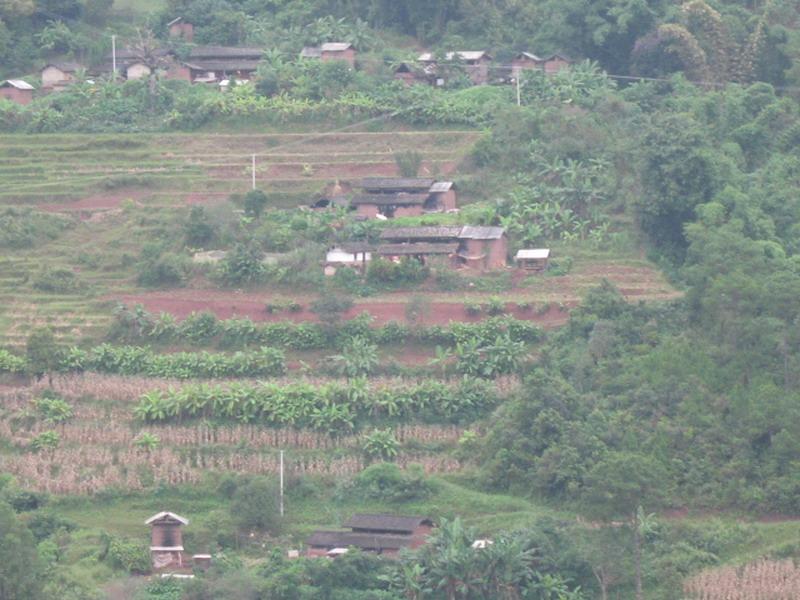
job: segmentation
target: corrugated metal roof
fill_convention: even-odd
[[[33,86],[22,80],[14,79],[4,80],[0,87],[13,87],[20,90],[32,90],[36,89]]]
[[[396,240],[415,239],[419,240],[442,239],[457,239],[463,227],[457,226],[424,226],[420,227],[408,227],[388,228],[383,230],[380,235],[380,239],[385,240]]]
[[[375,194],[366,194],[355,196],[351,201],[351,205],[373,204],[378,206],[395,205],[419,205],[424,204],[429,197],[429,193],[419,194],[401,193]]]
[[[154,515],[145,521],[145,525],[150,525],[155,522],[163,520],[166,521],[174,520],[179,522],[184,525],[188,525],[189,520],[174,513],[167,511],[163,511]]]
[[[375,530],[411,533],[422,524],[432,524],[431,520],[424,517],[381,514],[356,514],[343,525],[343,526],[358,529],[371,529]]]
[[[418,255],[441,254],[454,254],[458,249],[458,243],[450,243],[446,242],[442,243],[418,242],[419,243],[396,244],[383,244],[378,246],[376,251],[379,255],[386,256],[399,256]]]
[[[464,226],[461,231],[458,237],[462,239],[479,239],[483,240],[488,239],[499,239],[504,235],[505,231],[503,227],[489,226]]]
[[[548,258],[550,253],[550,249],[519,249],[515,256],[515,260],[528,259],[544,259]]]
[[[491,56],[485,51],[453,51],[445,53],[445,60],[452,60],[457,57],[461,60],[468,61],[480,60],[482,58],[491,59]],[[423,53],[416,59],[420,62],[435,62],[437,57],[432,53]]]
[[[432,184],[429,190],[432,193],[440,193],[449,191],[450,189],[454,187],[454,183],[450,181],[437,181]]]
[[[316,531],[306,540],[309,546],[328,548],[346,548],[351,546],[368,550],[397,549],[409,546],[414,541],[412,537],[403,535],[359,533],[330,531]]]
[[[433,178],[408,177],[367,177],[362,180],[361,187],[366,190],[391,191],[405,191],[409,190],[416,191],[428,191],[435,181]]]
[[[323,43],[320,48],[321,52],[339,52],[344,51],[353,47],[352,43],[342,42],[329,42],[327,43]]]
[[[531,60],[536,62],[540,62],[544,60],[540,57],[532,53],[528,52],[521,52],[515,57],[518,59],[523,58],[527,58]]]

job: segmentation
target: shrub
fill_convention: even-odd
[[[179,324],[178,329],[179,335],[194,343],[202,343],[207,342],[217,335],[219,328],[218,320],[214,314],[207,311],[197,313],[193,311],[186,319]]]
[[[215,231],[203,206],[195,206],[191,208],[186,224],[184,227],[184,232],[186,244],[193,247],[206,247],[215,238]]]
[[[138,276],[138,281],[141,285],[153,287],[164,286],[179,286],[183,284],[189,273],[190,269],[190,262],[188,257],[174,253],[164,252],[155,257],[145,259],[140,265]]]
[[[398,452],[399,444],[392,431],[388,429],[375,430],[363,438],[361,449],[368,460],[392,460],[397,456]]]
[[[352,308],[353,304],[353,300],[348,297],[335,294],[326,294],[311,303],[311,311],[318,315],[321,321],[329,325],[337,323],[341,318],[342,314]]]
[[[0,247],[15,248],[28,248],[58,237],[61,232],[70,225],[70,221],[60,216],[32,210],[13,208],[8,207],[0,211]]]
[[[26,369],[26,362],[24,358],[16,356],[4,349],[0,349],[0,373],[23,373]]]
[[[374,371],[379,362],[377,347],[364,337],[353,337],[347,342],[342,353],[331,358],[336,363],[341,374],[347,377],[369,376]]]
[[[571,270],[573,262],[572,258],[568,256],[564,257],[552,259],[548,262],[548,267],[545,273],[550,276],[560,276],[567,275]]]
[[[392,502],[402,502],[427,498],[433,491],[431,486],[426,480],[422,468],[418,466],[410,466],[405,472],[396,465],[384,462],[369,466],[354,479],[352,486],[353,491],[368,498]]]
[[[255,189],[246,193],[244,197],[244,210],[246,215],[250,217],[257,218],[261,215],[268,202],[268,199],[265,193],[261,190]]]
[[[486,309],[488,315],[496,316],[505,313],[505,303],[500,297],[494,296],[489,299]]]
[[[77,524],[54,513],[37,511],[28,522],[28,526],[37,541],[41,541],[51,536],[56,532],[60,530],[73,531],[77,528]]]
[[[217,275],[226,285],[252,285],[263,281],[267,272],[266,266],[263,261],[264,254],[260,246],[253,240],[237,243],[220,263],[217,269]]]
[[[430,271],[428,267],[417,260],[413,258],[404,257],[398,262],[396,262],[381,258],[377,258],[370,261],[367,271],[367,280],[371,282],[382,284],[390,284],[393,286],[401,286],[419,282],[425,280],[428,276]]]
[[[60,440],[59,434],[55,431],[49,430],[51,431],[46,431],[39,434],[32,439],[30,443],[31,448],[36,451],[41,451],[52,450],[58,447]]]
[[[65,294],[77,292],[82,288],[82,284],[73,271],[63,268],[52,268],[46,267],[40,271],[33,277],[32,286],[36,289],[44,292]]]
[[[73,410],[70,404],[53,394],[45,392],[44,396],[34,401],[37,410],[44,419],[52,423],[61,423],[67,421],[73,417]]]
[[[233,495],[231,503],[231,514],[238,526],[243,529],[251,529],[268,530],[273,533],[279,528],[278,511],[279,491],[274,481],[261,476],[253,478],[245,484],[238,486]]]
[[[423,158],[421,153],[415,150],[408,150],[394,154],[395,162],[402,177],[416,177],[422,164]]]
[[[483,306],[479,303],[470,301],[464,302],[465,311],[467,315],[472,316],[476,316],[481,314],[483,310]]]
[[[122,569],[131,574],[145,574],[149,572],[151,567],[151,561],[148,547],[142,542],[115,536],[107,537],[107,544],[104,557],[113,567]]]

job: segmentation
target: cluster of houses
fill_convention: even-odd
[[[116,76],[129,80],[135,80],[150,76],[155,68],[163,78],[181,80],[199,84],[214,84],[225,90],[232,82],[246,82],[252,79],[264,54],[261,48],[210,46],[195,45],[190,47],[187,55],[164,47],[146,56],[132,49],[121,49],[104,64],[91,68],[73,61],[56,61],[46,64],[41,71],[41,87],[45,93],[61,91],[82,77],[96,77],[113,74],[116,66]],[[409,84],[445,85],[449,65],[458,64],[475,85],[506,82],[518,79],[521,72],[526,69],[540,70],[548,74],[556,72],[573,62],[561,54],[539,57],[529,52],[521,52],[507,65],[496,65],[488,52],[481,50],[462,50],[449,52],[441,56],[423,52],[415,61],[402,63],[394,68],[394,78]],[[344,61],[352,67],[356,64],[356,49],[351,43],[332,41],[317,46],[302,48],[300,59],[333,60]],[[20,79],[10,79],[0,82],[0,97],[22,104],[28,104],[32,99],[35,87]],[[194,29],[192,24],[179,17],[166,24],[170,37],[188,43],[193,41]]]
[[[328,249],[324,264],[325,275],[334,275],[339,268],[353,268],[362,272],[374,256],[398,262],[403,258],[413,258],[423,263],[435,259],[454,268],[463,267],[484,271],[504,268],[507,264],[508,240],[504,228],[496,226],[431,226],[386,228],[381,232],[378,244],[356,243],[341,244]],[[333,206],[348,207],[356,213],[357,218],[386,220],[403,216],[419,216],[430,213],[457,211],[456,185],[451,181],[438,181],[432,178],[414,177],[367,177],[361,181],[361,192],[349,199],[342,194],[334,194],[315,203],[312,207],[319,208]],[[545,270],[549,256],[549,249],[523,249],[514,258],[519,267],[536,271]]]

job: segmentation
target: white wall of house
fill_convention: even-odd
[[[150,76],[151,70],[148,66],[141,63],[135,63],[127,67],[126,74],[126,79],[131,80],[141,79]]]

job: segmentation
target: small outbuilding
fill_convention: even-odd
[[[355,67],[356,51],[352,44],[345,42],[327,42],[319,46],[309,47],[304,47],[300,54],[300,58],[311,59],[319,59],[323,61],[341,60],[348,63],[351,67]]]
[[[181,38],[187,42],[192,42],[193,38],[193,24],[186,22],[182,17],[178,17],[167,23],[168,30],[170,38]]]
[[[84,69],[83,65],[75,62],[53,62],[46,65],[41,72],[42,88],[46,90],[56,91],[60,91],[77,81],[77,72]]]
[[[541,249],[520,249],[516,254],[514,260],[519,268],[540,272],[546,270],[548,264],[550,253],[550,249],[543,248]]]
[[[15,79],[9,79],[0,83],[0,97],[22,105],[26,105],[32,102],[34,87],[23,80]]]
[[[183,568],[191,564],[184,552],[182,533],[181,528],[189,523],[188,519],[167,511],[163,511],[154,515],[144,522],[151,527],[151,541],[150,550],[153,568],[158,569]]]
[[[500,269],[506,266],[508,247],[508,243],[504,228],[492,226],[464,226],[459,235],[461,245],[459,256],[465,266],[482,270]]]
[[[444,59],[449,62],[456,61],[463,63],[465,71],[471,80],[475,85],[482,85],[488,83],[489,79],[489,68],[492,61],[492,56],[487,52],[482,50],[480,51],[463,51],[447,52]],[[431,53],[423,53],[416,60],[428,69],[435,69],[437,65],[437,58]]]

